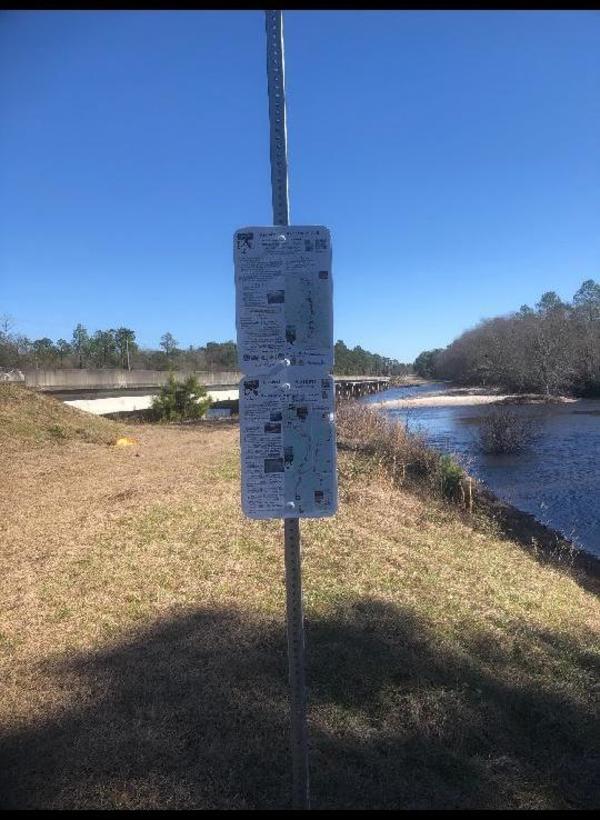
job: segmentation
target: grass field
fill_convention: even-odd
[[[238,429],[228,422],[166,427],[141,425],[129,430],[134,446],[113,446],[126,428],[76,413],[48,399],[22,392],[15,398],[0,384],[0,566],[3,583],[0,634],[1,808],[287,808],[289,801],[287,674],[281,524],[245,520],[239,508]],[[394,488],[387,477],[358,453],[340,452],[340,511],[336,518],[302,523],[306,607],[312,797],[313,808],[592,808],[600,805],[600,607],[598,598],[565,570],[545,565],[490,527],[473,526],[451,506]]]

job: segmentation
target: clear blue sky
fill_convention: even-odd
[[[424,348],[443,346],[480,319],[534,303],[545,289],[569,298],[585,278],[600,279],[600,15],[595,12],[292,12],[285,13],[291,208],[292,222],[326,224],[334,236],[335,338],[407,361]],[[235,337],[231,236],[238,226],[271,223],[263,13],[255,12],[4,12],[0,19],[0,312],[14,315],[19,330],[31,337],[70,338],[74,325],[81,320],[90,330],[126,325],[135,329],[142,344],[154,346],[169,329],[183,346]]]

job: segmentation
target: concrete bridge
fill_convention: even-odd
[[[49,393],[69,404],[99,415],[118,413],[139,412],[150,408],[154,397],[170,376],[169,371],[104,369],[25,369],[16,378],[27,386]],[[205,386],[212,400],[214,409],[229,408],[236,411],[235,404],[239,398],[238,384],[243,375],[237,371],[176,371],[172,373],[179,382],[194,374],[199,382]],[[389,387],[390,377],[376,376],[335,376],[336,397],[340,400],[347,400],[378,392]],[[17,371],[12,371],[11,380],[15,379]]]

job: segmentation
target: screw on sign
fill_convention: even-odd
[[[331,239],[328,229],[322,226],[289,226],[289,216],[283,31],[281,11],[266,11],[266,24],[273,226],[240,228],[233,237],[236,295],[236,318],[239,367],[244,376],[240,383],[240,423],[242,474],[242,506],[247,517],[263,519],[284,518],[284,532],[291,724],[293,808],[309,809],[308,749],[299,519],[332,516],[337,508],[337,483],[334,415],[332,278],[331,273]]]

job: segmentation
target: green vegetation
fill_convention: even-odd
[[[80,323],[74,329],[71,342],[61,339],[54,342],[48,338],[33,340],[14,332],[11,317],[4,316],[0,323],[0,368],[109,368],[208,371],[216,370],[231,371],[237,370],[237,347],[235,341],[209,342],[204,346],[180,348],[177,340],[170,331],[162,335],[158,349],[141,349],[137,344],[135,331],[128,328],[101,330],[91,333]],[[350,350],[341,340],[335,344],[335,374],[340,375],[372,375],[405,376],[412,372],[412,366],[365,350],[358,346]]]
[[[459,498],[462,484],[466,477],[464,471],[451,455],[447,454],[441,455],[437,466],[437,470],[439,474],[440,488],[442,496],[454,500]]]
[[[162,387],[158,396],[153,400],[152,409],[157,419],[161,421],[185,421],[203,418],[211,402],[207,395],[205,387],[200,384],[195,376],[191,376],[182,382],[176,381],[172,373],[170,374],[166,385]]]
[[[428,351],[423,351],[416,359],[413,366],[415,373],[425,379],[432,379],[436,374],[435,365],[442,349],[440,348]]]
[[[340,339],[335,345],[334,352],[335,363],[334,370],[335,375],[366,375],[405,376],[412,372],[412,366],[365,350],[358,346],[351,350]]]
[[[175,370],[237,370],[237,350],[234,342],[209,342],[203,347],[190,346],[186,349],[180,349],[174,336],[168,332],[161,337],[159,350],[143,349],[137,345],[135,331],[126,327],[90,332],[80,323],[75,327],[70,342],[59,338],[55,343],[49,338],[32,340],[14,331],[13,322],[10,317],[4,316],[0,321],[0,368],[109,368]]]
[[[570,302],[563,302],[554,291],[544,293],[534,309],[524,304],[517,313],[483,321],[476,327],[467,331],[443,350],[423,351],[414,363],[415,372],[424,377],[446,379],[469,385],[497,385],[514,392],[551,394],[570,393],[581,396],[600,396],[600,285],[591,279],[583,283]]]

